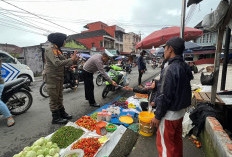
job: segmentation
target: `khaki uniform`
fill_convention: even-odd
[[[48,94],[50,97],[50,103],[49,101],[50,106],[50,110],[53,112],[58,110],[65,106],[63,106],[63,92],[64,72],[64,67],[73,65],[74,63],[71,58],[66,60],[63,54],[56,46],[56,45],[51,44],[46,48],[45,49],[45,57],[46,61],[45,70],[45,81],[47,85]]]

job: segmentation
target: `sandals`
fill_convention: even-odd
[[[15,123],[15,122],[13,118],[14,117],[9,117],[7,120],[7,126],[10,127],[14,125]]]

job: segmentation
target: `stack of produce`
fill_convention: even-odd
[[[84,157],[93,157],[101,146],[100,141],[99,143],[98,138],[84,138],[82,139],[81,139],[74,144],[73,145],[71,149],[73,150],[74,149],[82,149],[84,152]]]
[[[120,107],[116,106],[118,107],[109,106],[111,107],[109,107],[106,109],[108,113],[109,112],[113,115],[120,115],[121,111],[120,113]]]
[[[144,98],[148,99],[148,94],[145,94],[135,93],[136,97],[140,98]]]
[[[79,139],[83,134],[84,131],[80,129],[77,129],[71,126],[66,126],[62,127],[58,130],[52,135],[51,140],[52,142],[57,143],[57,145],[61,148],[65,148],[67,147],[75,141]]]
[[[91,118],[97,120],[97,118],[98,112],[94,112],[94,113],[90,115]]]
[[[119,99],[116,101],[125,102],[128,98],[127,97],[123,97]]]
[[[116,101],[112,103],[113,105],[124,108],[124,109],[128,109],[128,105],[124,102],[126,101]]]
[[[93,119],[89,116],[84,116],[82,117],[75,122],[76,125],[77,123],[77,125],[85,128],[91,131],[93,131],[96,127],[96,125],[97,121]]]
[[[31,147],[25,147],[22,152],[13,156],[14,157],[46,157],[59,157],[60,148],[58,147],[56,143],[51,142],[51,140],[50,139],[46,139],[43,137],[41,138],[35,142],[34,143]]]

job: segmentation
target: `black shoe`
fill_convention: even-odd
[[[53,116],[52,123],[53,124],[65,124],[69,121],[67,119],[63,119],[60,114],[60,113],[59,109],[58,111],[52,112],[52,118]]]
[[[61,119],[62,118],[69,120],[72,119],[72,116],[65,112],[65,108],[64,107],[59,110],[60,112]]]
[[[90,106],[96,107],[100,107],[100,104],[94,103],[95,104],[90,104]]]

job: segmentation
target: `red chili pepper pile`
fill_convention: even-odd
[[[89,116],[83,116],[82,118],[78,119],[75,123],[80,126],[92,131],[96,128],[96,125],[97,121],[93,119]]]
[[[74,144],[73,145],[71,149],[71,150],[76,149],[82,149],[84,152],[84,157],[93,157],[101,146],[100,141],[99,143],[98,138],[84,138],[82,139],[81,139]]]

